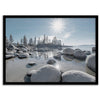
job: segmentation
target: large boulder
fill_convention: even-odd
[[[30,57],[29,56],[29,54],[27,53],[22,53],[17,56],[21,59]]]
[[[62,74],[62,82],[95,82],[95,77],[84,72],[75,70],[69,70],[71,71],[67,71]]]
[[[74,50],[70,48],[67,48],[63,50],[63,54],[68,55],[73,55],[74,54]]]
[[[96,71],[96,67],[95,63],[96,65],[95,54],[92,54],[88,56],[86,60],[86,64],[88,68],[89,68],[93,71],[95,72]]]
[[[32,73],[31,78],[31,82],[60,82],[61,78],[61,74],[60,71],[53,66],[49,65],[47,65],[37,70],[33,70]]]
[[[79,50],[75,50],[74,53],[74,57],[81,60],[85,60],[86,59],[86,55],[83,51]]]
[[[51,65],[56,63],[57,62],[53,59],[51,59],[47,61],[47,64],[51,64]]]

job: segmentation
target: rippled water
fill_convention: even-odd
[[[85,61],[81,61],[76,59],[71,56],[66,56],[62,55],[61,54],[60,59],[56,59],[52,56],[54,56],[58,53],[56,52],[61,52],[58,50],[52,50],[54,51],[42,52],[32,52],[32,55],[29,56],[29,58],[23,59],[16,58],[18,57],[12,59],[6,60],[6,81],[9,82],[24,82],[24,80],[26,73],[33,69],[36,70],[41,67],[47,64],[47,61],[50,59],[54,59],[56,62],[57,63],[53,66],[57,68],[62,72],[64,72],[70,70],[78,70],[83,71],[90,74],[94,75],[95,73],[90,70],[86,67]],[[30,62],[34,62],[37,64],[33,66],[29,66],[28,63]]]

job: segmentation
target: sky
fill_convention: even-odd
[[[21,38],[25,35],[29,41],[30,38],[33,38],[33,41],[35,36],[38,37],[42,38],[44,34],[50,37],[48,38],[52,40],[54,36],[58,37],[56,38],[62,40],[62,44],[63,43],[66,45],[88,45],[95,44],[95,18],[6,18],[6,35],[9,40],[10,33],[11,34],[12,34],[14,41],[15,42],[20,42]]]

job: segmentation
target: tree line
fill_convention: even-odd
[[[29,40],[29,42],[26,36],[24,34],[23,38],[20,39],[20,44],[18,41],[17,44],[18,46],[19,44],[27,46],[28,45],[32,46],[37,45],[38,45],[42,44],[40,45],[45,44],[50,44],[57,45],[61,45],[61,40],[58,40],[55,36],[52,40],[51,42],[50,40],[47,35],[46,37],[45,34],[44,35],[43,39],[40,39],[40,37],[38,38],[34,37],[34,41],[31,37]],[[14,40],[12,35],[10,34],[9,38],[8,40],[6,36],[6,45],[14,43]]]

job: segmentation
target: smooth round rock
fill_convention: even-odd
[[[62,82],[95,82],[95,77],[91,75],[81,71],[75,70],[69,70],[71,71],[67,71],[62,74]]]
[[[61,78],[61,75],[60,71],[53,66],[49,65],[47,65],[41,68],[36,71],[36,70],[32,72],[31,78],[31,82],[60,82]]]
[[[57,62],[55,60],[51,59],[47,61],[47,64],[55,64]]]
[[[83,51],[79,50],[75,50],[74,53],[74,57],[81,60],[85,60],[86,59],[86,55]]]
[[[69,55],[73,55],[74,54],[74,50],[70,48],[67,48],[63,50],[63,54]]]
[[[93,55],[89,55],[86,60],[86,64],[88,68],[89,68],[93,71],[95,72],[96,70],[96,65],[95,54],[91,54]]]

